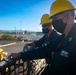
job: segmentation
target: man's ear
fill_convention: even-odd
[[[68,20],[71,16],[71,15],[69,12],[66,16]]]
[[[64,23],[66,23],[66,21],[70,18],[71,14],[69,13],[67,14],[66,14],[65,18],[63,20]]]
[[[51,23],[50,25],[50,29],[53,29],[53,25]]]

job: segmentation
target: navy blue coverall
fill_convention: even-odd
[[[76,23],[72,28],[68,35],[65,37],[57,48],[57,49],[54,55],[55,55],[53,58],[51,65],[50,74],[51,75],[76,75]]]
[[[40,42],[38,43],[37,41],[37,45],[35,41],[35,44],[38,46],[40,46],[40,47],[34,48],[36,49],[28,50],[27,50],[20,52],[21,57],[23,61],[31,60],[35,59],[39,59],[44,58],[46,59],[47,63],[51,63],[51,53],[53,50],[54,52],[57,46],[63,38],[65,36],[63,35],[62,35],[55,30],[53,30],[50,36],[48,36],[50,37],[46,39],[47,36],[44,36],[44,39],[41,40],[41,43]],[[44,45],[42,45],[42,46],[39,45],[43,44],[42,43],[44,43]],[[46,42],[43,42],[44,40]],[[42,40],[43,40],[43,41],[42,42]],[[46,75],[46,74],[45,73],[45,75]]]
[[[58,39],[59,34],[60,36],[58,43],[62,40],[63,35],[61,35],[61,34],[56,32],[56,30],[52,30],[54,31],[48,36],[47,34],[45,35],[40,39],[36,41],[34,41],[35,45],[35,47],[44,47],[51,44],[48,43],[51,43],[57,39]],[[51,62],[52,58],[52,54],[51,53],[46,57],[46,61],[49,65]],[[54,49],[56,48],[55,46]],[[49,58],[50,58],[50,59],[49,60]]]
[[[40,39],[34,42],[35,43],[35,47],[41,47],[39,46],[44,47],[45,46],[50,42],[48,41],[54,40],[57,36],[54,30],[53,31],[51,35],[50,33],[49,37],[47,34],[45,35]],[[45,58],[47,65],[41,74],[42,75],[47,75],[48,74],[49,75],[51,64],[50,66],[52,59],[53,56],[52,53],[51,53]],[[52,43],[51,41],[50,43]],[[55,38],[54,39],[54,37],[55,37]],[[61,40],[61,39],[60,38],[60,40]]]

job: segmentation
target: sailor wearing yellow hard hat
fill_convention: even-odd
[[[57,48],[57,51],[54,58],[53,58],[51,66],[50,75],[76,75],[76,24],[74,23],[75,17],[75,8],[73,4],[68,0],[55,0],[52,4],[50,8],[50,19],[51,17],[53,21],[52,22],[53,25],[56,30],[64,34],[65,36],[65,38],[61,42]]]
[[[41,23],[40,23],[42,26],[42,32],[45,34],[49,32],[50,30],[54,29],[51,22],[53,21],[50,19],[49,20],[50,15],[48,14],[43,14],[41,18]]]

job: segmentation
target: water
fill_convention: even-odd
[[[0,45],[8,44],[12,42],[0,42]]]

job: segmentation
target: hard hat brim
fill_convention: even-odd
[[[52,17],[63,12],[68,11],[68,10],[64,10],[66,11],[63,11],[54,15],[50,16],[49,19],[52,19]],[[76,11],[76,8],[72,9],[69,10],[74,10]]]

